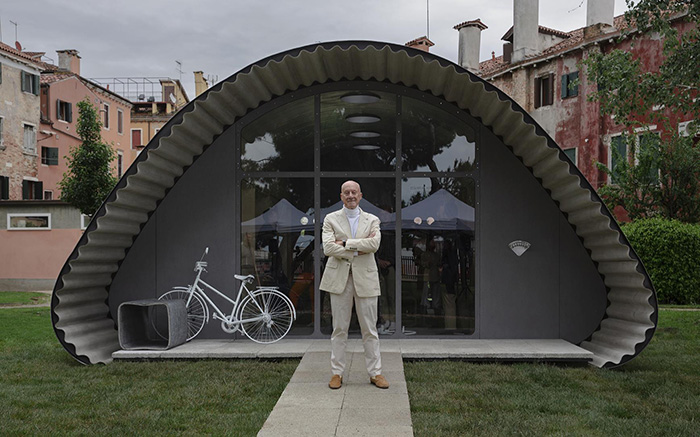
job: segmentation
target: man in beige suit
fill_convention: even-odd
[[[371,383],[380,388],[388,388],[389,384],[381,374],[381,361],[377,328],[377,302],[380,291],[378,271],[374,255],[380,245],[381,236],[379,227],[380,221],[376,216],[362,211],[359,205],[362,195],[359,184],[353,181],[347,181],[342,185],[340,197],[344,205],[341,210],[328,214],[323,222],[322,240],[324,252],[328,259],[319,289],[330,293],[333,324],[333,332],[331,336],[331,368],[333,375],[329,384],[330,389],[337,389],[341,387],[346,363],[345,352],[354,300],[362,335],[367,370],[369,374]]]

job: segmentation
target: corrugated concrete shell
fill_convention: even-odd
[[[384,81],[416,88],[439,97],[470,113],[495,133],[530,170],[560,208],[590,254],[608,289],[608,307],[597,331],[579,346],[595,353],[593,364],[600,367],[619,366],[635,356],[650,342],[657,323],[657,300],[647,273],[611,215],[590,185],[554,142],[525,111],[501,91],[449,61],[421,51],[386,43],[353,41],[326,43],[299,48],[264,59],[242,70],[200,96],[180,111],[147,146],[103,204],[65,265],[57,281],[52,298],[52,319],[58,339],[74,357],[84,363],[109,363],[113,352],[119,348],[117,331],[110,317],[107,301],[112,278],[142,228],[178,178],[218,135],[242,116],[273,98],[311,85],[344,80],[365,80]]]

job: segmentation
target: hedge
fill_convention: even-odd
[[[656,291],[659,303],[674,304],[700,304],[700,224],[690,224],[677,221],[657,218],[639,220],[622,225],[623,231],[639,256],[651,278]]]

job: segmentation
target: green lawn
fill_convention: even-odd
[[[228,361],[116,362],[109,365],[84,366],[71,358],[58,343],[51,326],[49,309],[0,309],[0,425],[0,435],[93,435],[185,435],[204,434],[255,435],[262,426],[299,362],[291,360],[272,362],[250,360]]]
[[[27,305],[48,303],[50,299],[50,295],[48,294],[36,292],[20,292],[0,291],[0,305],[4,306],[17,305]]]
[[[0,435],[36,434],[108,434],[179,435],[205,434],[256,435],[297,366],[297,361],[264,362],[251,360],[229,361],[118,362],[105,366],[82,366],[69,356],[54,337],[49,318],[49,309],[0,309]],[[602,370],[591,367],[566,367],[538,364],[479,364],[443,361],[405,363],[415,434],[420,436],[505,435],[574,435],[597,436],[620,435],[700,435],[700,312],[660,310],[660,325],[652,342],[641,355],[620,369]]]
[[[603,370],[592,367],[565,367],[541,364],[476,364],[460,362],[405,362],[405,371],[409,392],[415,436],[511,435],[646,436],[700,436],[700,312],[660,310],[659,327],[651,343],[638,357],[619,369]]]

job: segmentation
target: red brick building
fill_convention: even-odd
[[[596,84],[588,82],[585,74],[579,70],[579,62],[593,52],[609,52],[616,49],[632,52],[635,58],[640,59],[646,71],[657,71],[663,59],[662,49],[663,41],[658,34],[645,34],[628,28],[622,15],[615,17],[613,13],[614,0],[587,1],[587,26],[569,32],[538,26],[538,0],[514,0],[514,26],[503,35],[503,52],[500,57],[493,53],[491,59],[478,63],[479,51],[473,49],[479,45],[480,32],[487,27],[478,20],[461,23],[454,28],[460,32],[460,64],[493,84],[508,94],[534,118],[561,147],[595,187],[599,187],[607,182],[607,176],[596,168],[596,161],[611,165],[611,147],[618,147],[624,153],[625,145],[616,139],[624,129],[610,117],[602,114],[598,103],[587,101],[586,96],[595,90]],[[691,118],[670,114],[671,125],[683,132]],[[691,29],[695,24],[686,22],[679,16],[671,22],[681,33]],[[647,127],[653,132],[663,133],[662,127],[651,124]],[[581,79],[578,87],[567,86],[577,78]],[[618,37],[628,34],[621,42]]]

